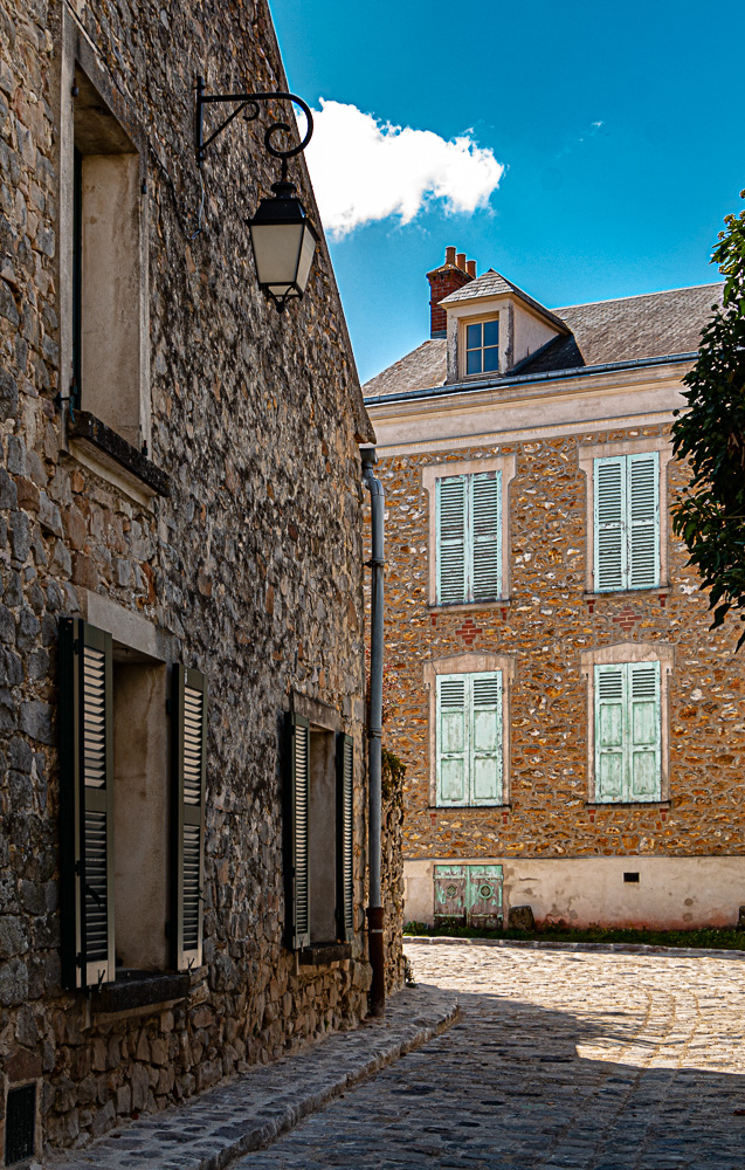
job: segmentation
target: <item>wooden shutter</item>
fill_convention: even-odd
[[[660,662],[629,664],[629,697],[630,707],[629,720],[630,742],[629,749],[628,798],[633,801],[657,800],[661,799],[661,716],[660,693]]]
[[[111,635],[78,619],[63,619],[60,629],[59,658],[60,680],[61,797],[62,954],[63,982],[67,988],[95,987],[115,979],[114,913],[112,641]]]
[[[203,854],[206,782],[207,689],[205,676],[196,670],[175,663],[173,670],[172,730],[173,734],[172,766],[171,917],[170,934],[173,966],[178,970],[186,970],[201,965],[203,932]]]
[[[594,587],[596,592],[618,590],[627,588],[626,485],[625,456],[594,459]]]
[[[338,937],[344,941],[351,941],[354,931],[353,824],[353,800],[354,754],[352,737],[341,733],[337,738],[337,925]]]
[[[437,600],[439,604],[445,604],[463,602],[466,597],[466,478],[462,476],[437,478],[436,485],[436,520]]]
[[[468,723],[466,703],[466,675],[439,675],[436,680],[436,777],[437,803],[441,805],[466,805],[468,801]]]
[[[624,800],[626,769],[626,738],[624,732],[626,709],[626,676],[625,665],[595,665],[595,720],[594,727],[595,749],[595,798],[598,802]]]
[[[470,585],[467,594],[468,600],[478,601],[493,600],[501,596],[501,471],[474,474],[468,478],[470,482],[472,567]]]
[[[502,678],[501,671],[468,675],[470,695],[470,805],[482,805],[501,803],[502,799]]]
[[[308,719],[292,712],[289,718],[289,788],[287,805],[288,829],[287,934],[292,950],[310,946],[309,836],[309,793],[310,725]]]
[[[657,452],[632,455],[628,456],[628,506],[629,574],[628,587],[632,589],[653,587],[659,584],[659,457]]]

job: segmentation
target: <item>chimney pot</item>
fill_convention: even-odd
[[[464,271],[466,270],[466,253],[458,253],[456,257],[456,263],[457,267]]]
[[[467,273],[470,277],[475,278],[476,276],[476,260],[468,260],[466,266]]]
[[[455,265],[456,261],[456,246],[446,246],[445,264]]]

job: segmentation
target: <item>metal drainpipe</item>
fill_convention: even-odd
[[[384,492],[382,485],[372,471],[377,459],[375,447],[361,449],[364,482],[370,493],[372,553],[371,558],[371,653],[368,733],[369,745],[369,905],[367,910],[369,957],[372,969],[370,1004],[372,1016],[382,1016],[385,1010],[384,911],[381,890],[381,832],[382,810],[381,778],[383,657]]]

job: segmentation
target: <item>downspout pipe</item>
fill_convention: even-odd
[[[372,980],[370,992],[370,1009],[373,1016],[382,1016],[385,1010],[384,910],[381,887],[381,833],[382,811],[381,768],[382,740],[384,558],[384,490],[373,469],[378,460],[375,447],[361,448],[363,480],[371,496],[371,645],[368,729],[369,775],[369,905],[367,910],[369,958],[372,969]]]

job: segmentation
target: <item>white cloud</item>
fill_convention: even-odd
[[[320,213],[326,230],[338,240],[362,225],[397,215],[403,225],[408,223],[432,200],[441,200],[446,213],[468,213],[485,206],[505,171],[490,149],[478,147],[468,132],[448,141],[433,132],[384,124],[352,105],[321,99],[321,111],[314,111],[315,132],[306,153]]]

